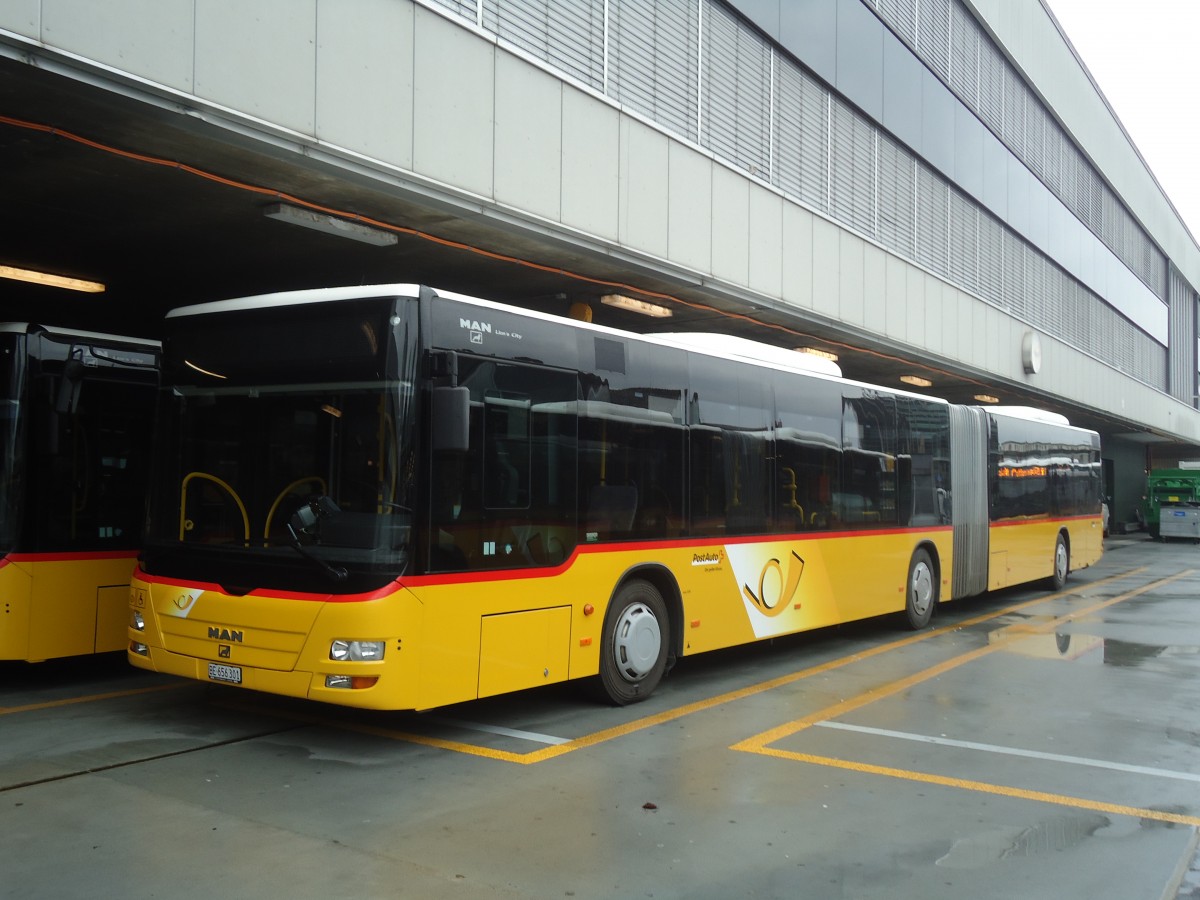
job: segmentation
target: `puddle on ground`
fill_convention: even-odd
[[[1107,639],[1104,643],[1104,649],[1103,660],[1106,665],[1122,667],[1135,667],[1160,656],[1169,648],[1165,646],[1144,644],[1111,639]]]
[[[1045,659],[1060,659],[1074,661],[1089,656],[1099,662],[1103,655],[1100,651],[1105,643],[1104,639],[1091,635],[1070,634],[1063,632],[1047,634],[1032,634],[1015,638],[1012,629],[999,629],[988,633],[989,644],[1003,644],[1000,650],[1024,656]]]
[[[937,866],[955,869],[976,869],[1007,859],[1046,855],[1075,847],[1111,823],[1107,817],[1093,814],[1053,817],[1029,827],[1003,828],[956,840],[948,853],[936,861]]]

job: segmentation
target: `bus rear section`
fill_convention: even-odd
[[[1025,407],[955,407],[953,411],[955,555],[955,597],[1042,580],[1055,590],[1063,588],[1070,571],[1094,564],[1102,554],[1103,525],[1101,516],[1102,486],[1099,437],[1095,432],[1070,426],[1064,417]]]
[[[0,420],[0,438],[4,446],[0,484],[0,595],[4,603],[0,626],[0,659],[31,662],[125,649],[129,584],[141,538],[150,454],[144,436],[152,417],[157,381],[158,343],[131,338],[14,323],[0,326],[3,361],[0,376],[0,398],[5,414]]]

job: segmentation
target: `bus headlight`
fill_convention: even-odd
[[[130,626],[132,629],[140,632],[145,630],[145,623],[144,618],[141,612],[137,610],[132,610],[130,617]]]
[[[386,641],[343,640],[332,641],[330,653],[330,659],[337,661],[375,661],[382,660],[384,656]]]

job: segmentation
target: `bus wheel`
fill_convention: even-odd
[[[1054,554],[1054,566],[1053,573],[1048,583],[1051,590],[1060,592],[1065,586],[1069,570],[1069,550],[1064,535],[1060,532],[1057,537]]]
[[[625,705],[644,699],[652,693],[661,679],[666,667],[668,620],[665,604],[659,591],[649,582],[634,579],[621,588],[607,612],[600,648],[600,684],[604,695],[616,705]]]
[[[938,584],[932,560],[927,550],[922,548],[915,552],[910,563],[906,589],[906,605],[905,612],[908,623],[913,630],[924,629],[930,622],[938,600]]]

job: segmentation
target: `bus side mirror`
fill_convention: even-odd
[[[468,387],[457,387],[437,386],[432,389],[432,450],[437,451],[455,451],[466,452],[469,448],[469,420],[470,392]]]

